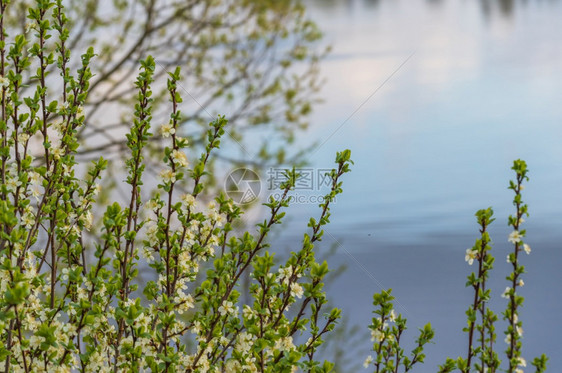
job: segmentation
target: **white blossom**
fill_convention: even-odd
[[[175,128],[170,124],[163,124],[161,127],[161,133],[164,138],[167,138],[175,134]]]
[[[228,373],[235,373],[242,372],[241,363],[234,359],[229,359],[225,365],[225,372]]]
[[[389,317],[389,321],[391,322],[395,322],[396,318],[396,314],[394,309],[393,308],[390,312]]]
[[[26,211],[22,217],[22,221],[23,225],[24,226],[29,229],[32,228],[35,222],[35,216],[31,213]]]
[[[173,159],[175,165],[179,166],[180,167],[188,167],[189,163],[187,157],[184,152],[183,152],[179,150],[173,150],[171,154],[171,158]]]
[[[371,341],[379,342],[383,341],[385,337],[385,333],[378,329],[373,329],[375,330],[371,330]]]
[[[363,366],[365,369],[369,367],[372,364],[373,360],[373,359],[371,355],[368,355],[363,364]]]
[[[218,310],[221,315],[221,316],[225,316],[237,312],[238,307],[234,307],[232,302],[230,301],[224,301]]]
[[[84,213],[83,220],[84,226],[86,230],[90,231],[92,227],[93,221],[93,216],[91,212],[89,210]]]
[[[302,286],[297,283],[292,283],[291,286],[291,291],[290,289],[291,296],[295,297],[300,299],[303,295],[304,292]]]
[[[170,169],[165,169],[160,172],[160,177],[164,183],[172,183],[176,182],[176,173]]]
[[[62,148],[55,146],[51,148],[51,153],[55,160],[59,160],[63,155],[64,157],[64,151]]]
[[[471,248],[468,248],[466,251],[465,257],[465,261],[467,261],[469,265],[472,265],[475,258],[476,260],[478,253],[478,251]]]
[[[504,298],[508,299],[509,297],[509,296],[511,289],[510,287],[506,287],[506,288],[502,294],[501,297]]]
[[[196,202],[194,196],[190,194],[183,194],[181,197],[182,202],[188,207],[194,207],[196,206]]]
[[[17,188],[21,186],[22,184],[20,180],[16,178],[9,178],[6,182],[6,186],[8,190],[12,192],[16,192]]]
[[[511,232],[508,238],[508,241],[513,244],[520,242],[522,237],[519,231],[515,230],[516,231]]]

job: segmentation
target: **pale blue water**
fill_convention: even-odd
[[[492,281],[498,314],[506,306],[500,295],[507,284],[504,278],[509,268],[505,260],[508,250],[506,220],[512,210],[512,195],[507,189],[512,159],[526,159],[532,179],[523,193],[531,214],[526,225],[532,255],[522,257],[528,272],[522,294],[527,298],[521,314],[524,330],[523,355],[528,361],[545,351],[550,357],[550,372],[562,371],[561,275],[562,157],[562,3],[557,1],[368,1],[307,1],[311,15],[326,32],[326,40],[332,43],[333,51],[321,68],[327,80],[323,93],[326,102],[316,109],[309,132],[301,138],[303,146],[315,139],[326,143],[312,153],[311,162],[314,167],[330,167],[336,151],[350,147],[355,164],[353,172],[344,176],[344,193],[333,207],[332,223],[319,250],[324,252],[333,244],[340,245],[331,267],[344,262],[348,268],[330,288],[333,302],[341,306],[354,323],[366,327],[370,319],[372,293],[392,286],[412,332],[429,320],[437,330],[436,344],[427,349],[427,362],[418,372],[434,372],[447,356],[465,355],[466,337],[461,331],[466,322],[464,314],[473,294],[463,286],[471,268],[464,261],[464,253],[478,235],[473,212],[493,205],[497,219],[491,229],[497,261]],[[289,211],[289,231],[278,239],[278,247],[293,248],[298,242],[310,216],[319,215],[315,205],[298,205]],[[364,102],[400,65],[405,64],[369,100]],[[350,351],[364,351],[370,347],[366,337],[364,345],[348,346]],[[501,323],[498,350],[505,349]],[[364,103],[362,107],[342,126],[348,117]]]

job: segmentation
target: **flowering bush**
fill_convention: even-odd
[[[322,279],[328,272],[328,264],[315,261],[313,246],[322,236],[322,228],[329,220],[329,203],[341,190],[340,176],[349,171],[350,151],[337,154],[337,168],[331,171],[332,188],[321,207],[320,219],[310,221],[311,235],[305,234],[302,247],[291,254],[287,261],[277,266],[267,249],[267,236],[273,225],[281,223],[297,174],[288,171],[281,199],[266,202],[271,217],[258,225],[258,234],[236,234],[234,227],[241,220],[242,210],[221,194],[203,208],[198,198],[205,185],[206,166],[213,150],[219,147],[227,122],[222,116],[210,123],[205,151],[191,166],[183,150],[190,144],[175,131],[181,119],[181,97],[177,91],[180,69],[170,73],[167,85],[171,104],[169,122],[158,128],[169,142],[162,155],[163,165],[157,191],[149,198],[143,184],[145,146],[153,134],[151,89],[156,63],[151,56],[140,62],[134,118],[127,140],[129,154],[126,165],[130,196],[125,206],[117,202],[106,206],[98,231],[93,212],[99,190],[98,183],[108,162],[100,157],[82,178],[74,158],[79,145],[76,135],[84,125],[84,106],[91,76],[90,62],[95,56],[92,48],[81,56],[81,67],[74,75],[68,67],[72,58],[66,42],[69,34],[61,1],[37,0],[37,6],[29,9],[33,39],[18,34],[9,42],[4,28],[0,39],[1,120],[0,289],[0,359],[6,372],[21,371],[29,372],[172,371],[202,372],[211,371],[293,371],[298,367],[311,372],[328,372],[333,365],[314,359],[326,333],[333,329],[340,316],[339,309],[327,309]],[[250,303],[239,307],[240,278],[246,272],[251,272]],[[23,82],[23,71],[37,69],[29,82]],[[34,87],[30,96],[22,95],[23,86]],[[9,1],[0,2],[0,10],[4,15]],[[144,276],[153,275],[146,283],[140,278],[139,268]]]

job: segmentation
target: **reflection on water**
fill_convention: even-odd
[[[544,2],[557,2],[560,0],[478,0],[482,14],[486,18],[498,15],[505,17],[511,17],[519,7],[523,12],[530,2],[546,3]],[[397,1],[395,0],[309,0],[308,2],[313,4],[314,7],[329,9],[329,8],[333,9],[342,7],[350,9],[357,6],[366,9],[375,8],[385,1]],[[425,0],[431,6],[441,6],[450,1],[459,1],[457,0]]]

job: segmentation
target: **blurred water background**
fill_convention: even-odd
[[[358,325],[364,331],[370,322],[372,294],[391,287],[397,299],[397,308],[409,321],[408,339],[414,340],[417,328],[430,321],[436,330],[435,344],[428,347],[426,363],[418,372],[435,372],[445,358],[466,355],[465,312],[473,297],[471,289],[465,288],[466,277],[473,269],[464,260],[464,252],[478,236],[474,212],[492,205],[497,219],[490,229],[497,264],[490,283],[495,299],[492,305],[498,314],[506,307],[502,294],[510,267],[505,258],[509,251],[507,218],[514,210],[507,180],[513,178],[512,161],[518,157],[527,161],[531,179],[523,193],[531,215],[525,224],[533,254],[521,258],[528,272],[521,293],[526,299],[521,314],[524,329],[523,355],[528,361],[544,352],[550,356],[550,372],[562,371],[561,273],[562,161],[562,2],[542,0],[514,1],[410,0],[307,0],[308,10],[334,48],[321,67],[326,81],[323,91],[324,102],[315,109],[310,129],[297,140],[303,146],[318,141],[309,160],[313,168],[330,168],[336,151],[349,148],[355,162],[352,173],[344,175],[344,192],[333,206],[333,217],[319,249],[323,253],[336,246],[336,254],[330,258],[331,268],[343,264],[348,268],[328,286],[332,302],[343,308],[350,325]],[[288,229],[274,241],[278,251],[297,249],[310,216],[320,215],[316,204],[305,203],[288,210]],[[357,364],[363,361],[371,345],[366,333],[358,342],[342,336],[342,346]],[[504,323],[498,323],[498,351],[504,351]]]

